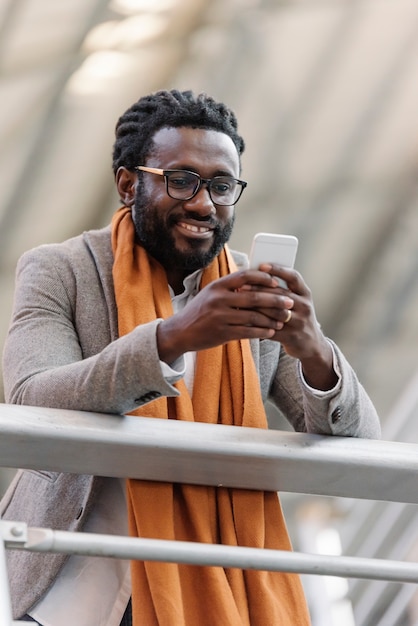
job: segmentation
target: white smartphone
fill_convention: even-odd
[[[262,263],[275,263],[284,267],[288,267],[293,268],[295,261],[298,245],[298,241],[297,237],[290,235],[263,233],[259,233],[254,236],[250,253],[250,269],[258,269]],[[283,286],[286,287],[285,281],[280,281]]]
[[[298,244],[298,239],[292,235],[288,235],[265,233],[259,233],[254,236],[250,254],[250,269],[257,269],[263,263],[275,263],[285,267],[293,267],[295,262],[296,255]]]

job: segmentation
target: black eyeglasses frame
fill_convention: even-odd
[[[247,185],[247,182],[228,175],[222,176],[218,176],[208,179],[203,178],[196,172],[180,169],[167,169],[155,168],[144,166],[135,166],[137,170],[157,175],[164,176],[165,180],[166,190],[167,195],[173,199],[186,201],[190,200],[197,195],[203,185],[206,185],[210,198],[214,205],[223,206],[235,206],[241,197],[243,192]],[[190,174],[196,177],[197,181],[197,185],[192,194],[186,197],[177,197],[173,196],[169,189],[169,174],[180,172]],[[227,178],[233,180],[240,188],[238,196],[233,203],[223,203],[213,200],[211,192],[211,186],[215,180],[220,178]]]

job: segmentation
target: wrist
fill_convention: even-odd
[[[157,349],[160,360],[168,364],[173,363],[185,352],[179,348],[178,343],[175,338],[179,338],[179,333],[171,328],[173,317],[162,321],[158,325],[156,332]]]
[[[300,359],[302,372],[306,382],[312,388],[322,391],[327,391],[334,388],[339,379],[334,367],[334,357],[331,345],[324,336],[321,345],[310,355]]]

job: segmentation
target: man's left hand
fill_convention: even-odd
[[[268,291],[287,296],[293,301],[293,306],[287,310],[286,315],[287,319],[276,332],[272,339],[280,342],[287,354],[300,360],[305,378],[309,385],[316,389],[327,390],[334,387],[338,379],[333,367],[333,352],[330,344],[324,335],[318,322],[316,316],[311,292],[300,273],[293,269],[285,268],[272,264],[262,264],[259,269],[285,281],[288,287],[259,287],[253,284],[250,288],[254,290]],[[283,309],[264,308],[259,311],[275,320],[283,322]]]

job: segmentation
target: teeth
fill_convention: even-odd
[[[192,225],[184,223],[180,223],[180,227],[181,226],[187,230],[197,233],[205,233],[209,231],[210,229],[206,227],[199,227]]]

